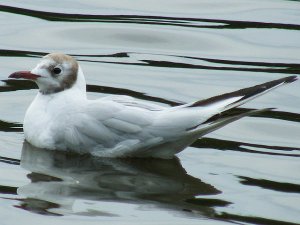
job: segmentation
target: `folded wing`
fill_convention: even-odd
[[[251,87],[228,93],[192,103],[174,107],[166,108],[149,103],[140,101],[130,97],[120,96],[108,97],[97,100],[90,101],[85,107],[83,112],[79,112],[74,116],[75,126],[69,132],[70,147],[89,148],[85,150],[99,156],[118,157],[130,156],[170,158],[200,137],[229,123],[248,115],[260,112],[260,110],[240,113],[234,115],[226,114],[227,111],[284,84],[290,83],[296,80],[296,76],[291,76]]]

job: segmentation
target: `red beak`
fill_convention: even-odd
[[[15,72],[10,75],[9,78],[13,78],[17,79],[21,78],[31,80],[35,80],[40,77],[42,76],[34,74],[33,74],[29,71],[17,71],[19,72]]]

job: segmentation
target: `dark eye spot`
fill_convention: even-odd
[[[61,73],[61,69],[59,67],[55,67],[53,70],[53,73],[57,75]]]

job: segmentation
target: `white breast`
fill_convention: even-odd
[[[39,93],[31,104],[26,113],[23,126],[25,138],[26,140],[36,146],[43,148],[47,148],[51,149],[54,147],[54,143],[53,136],[48,134],[52,133],[51,132],[51,128],[49,126],[51,119],[51,118],[47,112],[47,102]]]
[[[26,113],[23,126],[24,130],[25,139],[32,144],[40,148],[55,149],[58,147],[58,142],[60,138],[65,136],[65,124],[68,120],[68,112],[73,111],[80,107],[85,100],[82,96],[78,96],[74,91],[70,90],[66,90],[58,94],[52,95],[45,95],[38,93],[34,100],[31,104]],[[67,148],[67,146],[59,145],[59,149],[63,150]],[[59,127],[62,129],[57,129]]]

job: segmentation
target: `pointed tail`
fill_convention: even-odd
[[[258,85],[251,87],[242,89],[232,92],[213,97],[203,100],[198,101],[191,104],[187,104],[186,107],[207,107],[211,106],[217,109],[219,112],[227,110],[241,105],[255,98],[264,94],[273,89],[285,84],[291,83],[297,80],[297,76],[291,76],[287,77],[271,81]]]

